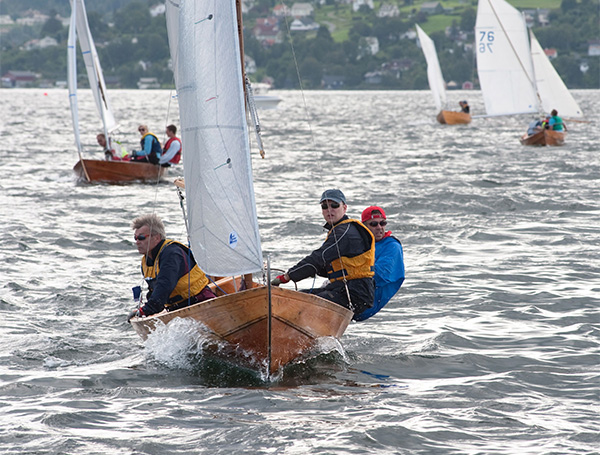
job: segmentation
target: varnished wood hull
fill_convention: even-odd
[[[469,124],[471,121],[471,115],[467,113],[454,111],[449,111],[443,110],[438,113],[437,117],[437,121],[442,124],[447,124],[451,125],[458,124]]]
[[[316,296],[296,291],[271,286],[271,307],[269,312],[269,288],[257,284],[255,288],[221,296],[178,310],[140,318],[132,318],[131,325],[144,340],[154,328],[158,320],[166,324],[176,318],[192,318],[207,327],[215,340],[227,342],[229,349],[218,351],[228,356],[233,355],[240,363],[259,370],[265,369],[272,374],[314,347],[317,339],[323,337],[341,338],[351,319],[353,313],[346,308]]]
[[[164,175],[167,168],[152,164],[143,162],[121,161],[93,160],[84,159],[77,162],[73,169],[80,180],[93,182],[116,183],[123,183],[136,181],[155,182]]]
[[[557,131],[544,129],[532,135],[523,135],[520,139],[521,144],[531,146],[560,146],[564,144],[566,133],[562,131]]]

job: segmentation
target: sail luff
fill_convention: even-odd
[[[445,86],[443,76],[434,42],[421,28],[417,23],[416,26],[417,32],[419,37],[419,41],[427,63],[427,73],[429,85],[434,99],[434,102],[438,110],[440,110],[447,105]]]
[[[195,258],[201,268],[208,274],[222,276],[251,273],[262,269],[262,255],[254,195],[250,151],[246,118],[235,0],[216,0],[201,2],[183,0],[179,2],[175,77],[179,103],[182,138],[186,151],[183,156],[190,243]]]

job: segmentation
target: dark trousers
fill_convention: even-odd
[[[166,311],[172,311],[192,305],[197,303],[217,297],[207,285],[199,294],[174,305],[169,306]]]

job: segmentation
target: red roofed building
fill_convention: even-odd
[[[268,18],[258,18],[252,32],[255,38],[264,45],[272,45],[276,43],[283,43],[283,33],[279,27],[279,20],[273,16]]]

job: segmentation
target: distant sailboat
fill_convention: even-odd
[[[354,314],[350,310],[317,296],[289,289],[270,287],[269,267],[264,268],[254,194],[246,108],[251,105],[245,92],[241,14],[241,3],[234,0],[220,0],[216,2],[201,2],[186,0],[167,1],[167,21],[171,54],[174,65],[182,134],[186,149],[183,159],[188,230],[191,249],[200,268],[209,275],[227,277],[212,285],[218,297],[173,311],[131,319],[132,326],[143,339],[159,324],[182,318],[196,321],[220,347],[219,354],[259,370],[265,370],[270,375],[313,348],[320,337],[341,337]],[[253,281],[251,273],[262,271],[266,276],[266,285]]]
[[[84,0],[72,0],[72,11],[68,39],[68,48],[67,57],[69,98],[75,138],[79,159],[73,170],[82,181],[117,183],[140,180],[145,181],[155,181],[166,171],[163,167],[147,163],[90,159],[84,159],[82,154],[83,150],[80,137],[77,92],[77,63],[76,47],[78,38],[87,73],[90,87],[92,91],[100,118],[102,122],[103,131],[109,147],[109,135],[117,126],[108,98],[104,79],[98,56],[88,23]]]
[[[436,117],[439,123],[446,124],[469,124],[472,116],[468,113],[446,110],[447,101],[445,87],[445,83],[437,55],[435,44],[427,34],[423,31],[419,25],[415,24],[419,38],[419,41],[427,63],[427,73],[429,85],[434,99],[434,102],[439,112]]]
[[[504,0],[479,0],[476,23],[477,68],[487,116],[497,116],[527,114],[547,114],[553,109],[557,110],[561,116],[571,118],[580,118],[584,115],[540,46],[532,31],[528,31],[524,17],[519,11]],[[558,144],[564,142],[565,133],[549,130],[539,131],[531,141],[537,145]],[[521,141],[527,144],[527,135]]]

